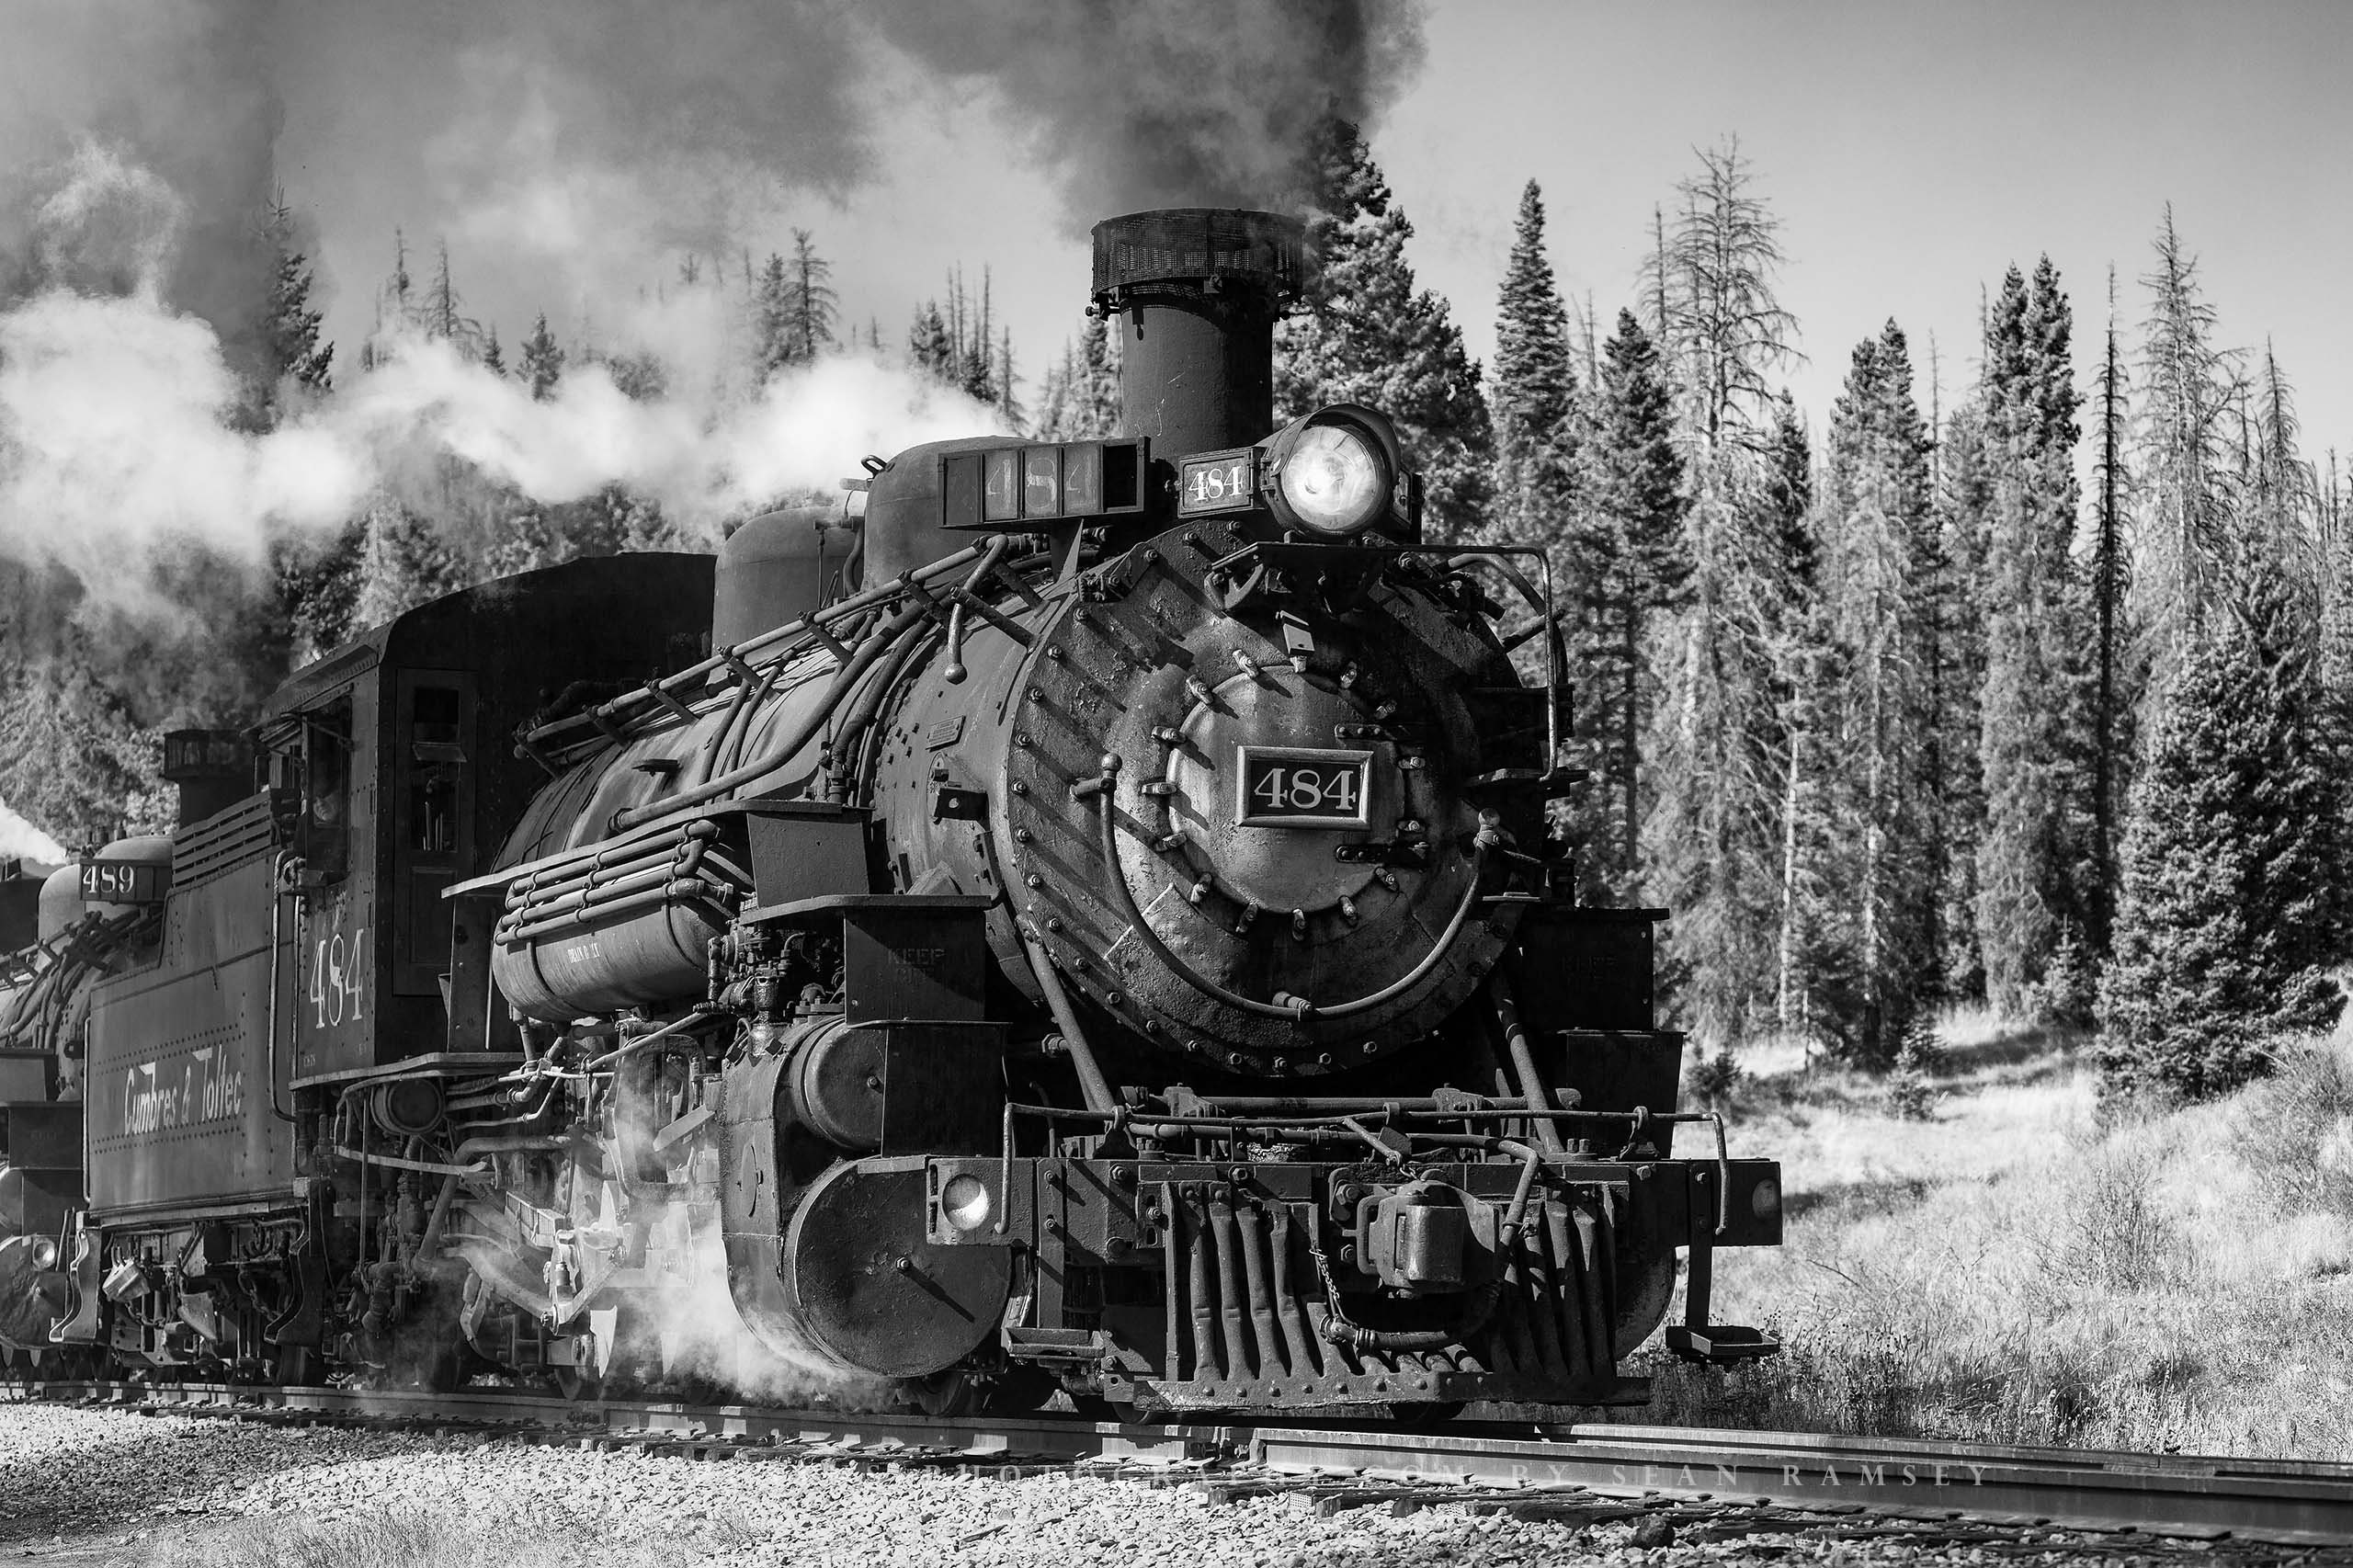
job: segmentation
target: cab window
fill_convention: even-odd
[[[471,766],[467,749],[471,681],[460,673],[403,671],[399,684],[395,742],[394,845],[395,867],[393,950],[395,987],[403,994],[435,994],[449,960],[449,914],[439,895],[469,871],[471,853]]]
[[[308,869],[327,881],[340,881],[349,870],[352,808],[352,702],[348,696],[304,716],[302,741],[302,816],[300,849]]]

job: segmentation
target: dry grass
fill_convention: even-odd
[[[579,1520],[576,1528],[555,1532],[543,1522],[456,1517],[418,1507],[359,1513],[331,1523],[267,1518],[218,1531],[199,1540],[162,1544],[140,1562],[142,1568],[676,1568],[680,1563],[719,1561],[745,1563],[772,1561],[752,1556],[753,1537],[729,1528],[696,1532],[617,1532],[597,1517]]]
[[[1739,1147],[1781,1157],[1789,1204],[1788,1244],[1779,1252],[1733,1254],[1719,1267],[1719,1319],[1768,1325],[1788,1342],[1783,1357],[1726,1375],[1654,1358],[1662,1400],[1643,1419],[1881,1435],[2353,1460],[2353,1036],[2308,1043],[2285,1053],[2279,1076],[2224,1103],[2156,1114],[2099,1109],[2089,1057],[2068,1039],[2004,1032],[1966,1014],[1946,1021],[1947,1063],[1929,1120],[1899,1119],[1874,1082],[1761,1054],[1740,1098]]]

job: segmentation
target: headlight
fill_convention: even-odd
[[[1288,528],[1328,538],[1352,537],[1380,521],[1389,510],[1397,472],[1393,438],[1380,415],[1347,404],[1320,410],[1287,428],[1268,442],[1267,462],[1275,479],[1268,499],[1279,520]]]
[[[35,1243],[31,1249],[31,1260],[35,1268],[45,1271],[55,1267],[59,1256],[57,1244],[53,1240],[43,1238]]]
[[[1364,435],[1344,426],[1329,425],[1306,429],[1282,466],[1279,480],[1279,491],[1296,523],[1313,532],[1333,535],[1351,535],[1375,521],[1387,502],[1389,489],[1381,460]]]
[[[939,1203],[942,1214],[954,1228],[964,1233],[977,1230],[990,1220],[993,1206],[990,1193],[983,1181],[969,1174],[959,1174],[949,1180],[941,1190]]]

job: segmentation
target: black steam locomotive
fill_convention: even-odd
[[[1651,911],[1578,908],[1546,803],[1568,792],[1561,633],[1540,551],[1425,543],[1418,482],[1381,414],[1343,404],[1272,430],[1270,331],[1303,266],[1298,226],[1260,212],[1181,210],[1110,220],[1095,231],[1095,304],[1120,324],[1127,436],[1054,445],[986,437],[868,459],[863,520],[788,511],[747,524],[718,556],[586,559],[453,595],[374,631],[290,679],[252,736],[174,736],[184,822],[169,837],[114,844],[57,874],[52,909],[10,970],[0,1072],[22,1066],[6,1108],[0,1334],[23,1350],[189,1377],[549,1378],[575,1392],[680,1375],[685,1333],[718,1326],[803,1386],[882,1385],[938,1410],[981,1400],[1165,1412],[1639,1401],[1619,1363],[1661,1324],[1686,1249],[1688,1306],[1671,1347],[1719,1362],[1770,1351],[1761,1335],[1707,1321],[1713,1250],[1779,1241],[1778,1166],[1726,1157],[1720,1122],[1675,1110],[1681,1037],[1654,1027]]]

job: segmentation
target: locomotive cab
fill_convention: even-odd
[[[514,1064],[512,1022],[486,1006],[487,926],[441,892],[466,874],[544,774],[509,738],[536,710],[645,679],[699,646],[708,623],[710,562],[703,556],[578,561],[432,602],[370,631],[294,676],[272,698],[253,739],[188,733],[170,736],[165,765],[181,786],[183,824],[167,838],[108,847],[86,869],[103,897],[141,912],[142,944],[88,986],[87,1212],[76,1217],[74,1307],[57,1333],[70,1343],[101,1337],[134,1362],[259,1369],[320,1347],[327,1259],[402,1214],[393,1149],[431,1131],[447,1081]],[[133,848],[139,871],[114,868]]]

